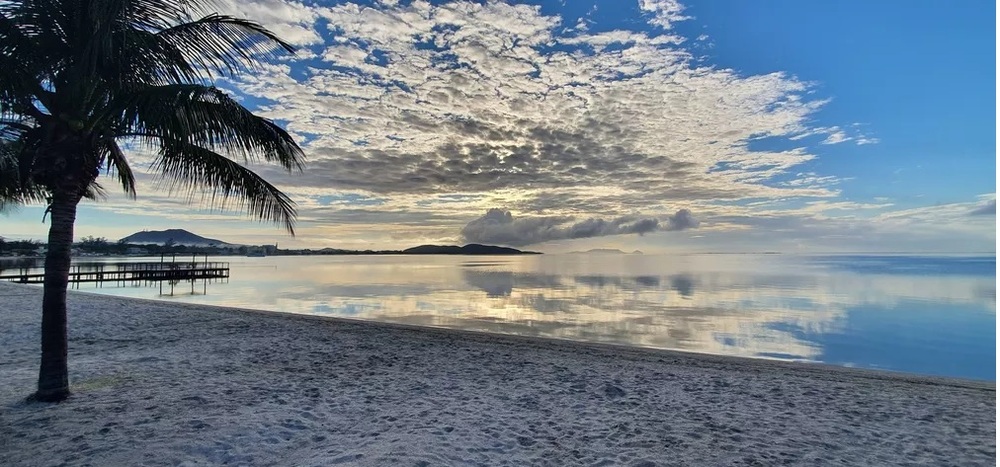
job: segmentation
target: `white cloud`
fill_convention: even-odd
[[[670,29],[673,23],[689,19],[691,19],[681,14],[685,7],[675,0],[639,0],[639,6],[642,11],[651,13],[650,24],[662,27],[664,29]]]
[[[321,43],[322,39],[314,27],[317,16],[314,8],[297,1],[279,0],[259,0],[249,1],[227,0],[215,0],[212,4],[212,9],[224,14],[250,19],[259,22],[286,41],[297,46],[306,46]]]
[[[605,211],[666,210],[663,201],[789,196],[835,196],[823,185],[767,186],[764,182],[816,157],[804,148],[781,151],[750,151],[748,142],[762,136],[792,137],[808,130],[807,120],[825,101],[806,98],[811,86],[780,73],[744,77],[730,70],[696,66],[678,36],[621,30],[562,35],[562,18],[543,15],[537,6],[451,2],[436,6],[417,1],[409,5],[368,7],[349,3],[314,10],[332,26],[332,38],[318,54],[327,64],[311,64],[304,79],[291,79],[285,66],[271,68],[241,84],[242,91],[271,102],[261,110],[267,116],[287,121],[292,132],[316,137],[308,143],[311,171],[295,180],[296,187],[369,191],[397,199],[417,193],[477,192],[492,196],[511,189],[527,193],[527,199],[500,204],[531,213],[546,210],[582,216]],[[672,22],[681,18],[673,2],[647,2],[642,8]],[[573,186],[589,186],[566,198]],[[560,208],[549,201],[555,197],[566,201]]]
[[[833,132],[828,135],[826,139],[821,142],[821,144],[829,145],[830,144],[836,144],[850,140],[846,133],[838,130]]]

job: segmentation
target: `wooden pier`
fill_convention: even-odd
[[[228,281],[230,271],[229,262],[196,261],[193,257],[192,261],[161,260],[160,262],[95,262],[74,264],[69,274],[69,282],[78,286],[82,283],[92,283],[101,288],[105,282],[123,286],[130,285],[148,285],[166,282],[170,284],[172,293],[173,285],[185,281],[206,281],[219,279]],[[0,281],[28,284],[40,284],[44,282],[44,272],[30,272],[25,270],[15,274],[0,275]]]

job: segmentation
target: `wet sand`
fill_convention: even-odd
[[[404,465],[939,465],[995,465],[995,384],[814,365],[702,355],[405,326],[70,293],[70,366],[73,396],[62,404],[25,403],[24,398],[33,390],[37,368],[41,288],[0,283],[0,465]]]

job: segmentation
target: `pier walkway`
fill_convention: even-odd
[[[73,284],[94,283],[99,287],[105,283],[114,283],[122,285],[136,285],[153,282],[174,282],[229,278],[230,271],[229,262],[189,261],[173,261],[154,262],[95,262],[72,265],[68,281]],[[45,272],[35,271],[24,271],[14,274],[0,274],[0,281],[28,284],[40,284],[44,282]]]

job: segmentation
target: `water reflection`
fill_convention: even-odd
[[[486,292],[487,297],[491,298],[510,297],[515,285],[513,273],[508,271],[470,271],[466,270],[462,272],[466,283],[467,283]]]
[[[681,256],[624,255],[620,256],[548,255],[528,257],[477,258],[414,256],[231,258],[231,282],[203,296],[181,298],[185,301],[425,325],[674,349],[719,354],[829,362],[838,364],[995,380],[995,258],[972,258],[856,257],[800,257],[733,255]],[[148,297],[148,291],[103,289],[102,293]]]
[[[683,297],[689,298],[693,296],[695,285],[695,279],[689,275],[683,274],[670,277],[670,281],[671,287]]]
[[[459,315],[443,317],[440,313],[385,317],[379,318],[418,324],[457,327],[584,340],[750,356],[779,355],[803,359],[814,359],[820,354],[816,346],[792,338],[789,332],[766,326],[775,321],[791,322],[795,328],[832,330],[837,322],[837,315],[818,311],[810,306],[807,316],[784,309],[777,310],[741,299],[720,302],[727,291],[779,284],[778,289],[792,290],[786,284],[797,280],[784,280],[779,276],[762,281],[732,273],[722,276],[706,272],[705,283],[716,290],[698,295],[699,277],[691,273],[625,276],[605,274],[566,274],[566,279],[550,274],[523,273],[488,269],[463,269],[462,276],[467,284],[485,293],[489,307],[480,306]],[[406,303],[393,302],[393,308],[406,308]],[[819,320],[819,325],[808,320]]]
[[[34,258],[0,258],[0,275],[17,274],[24,274],[37,269],[42,266],[41,260]]]

